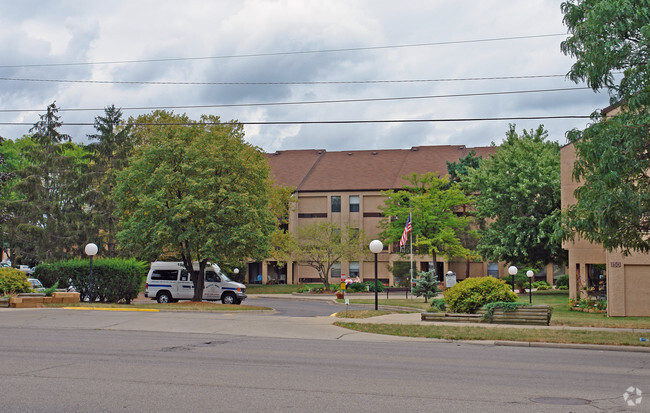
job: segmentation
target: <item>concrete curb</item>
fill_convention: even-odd
[[[644,353],[650,353],[650,347],[624,346],[603,345],[591,344],[558,343],[538,342],[526,342],[504,341],[494,341],[492,345],[499,346],[522,347],[553,348],[574,349],[588,350],[607,351],[641,352]]]

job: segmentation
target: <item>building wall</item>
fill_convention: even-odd
[[[385,198],[380,191],[333,191],[329,192],[298,192],[294,194],[296,201],[296,206],[289,214],[289,231],[293,232],[300,226],[307,225],[321,221],[329,221],[338,225],[348,225],[362,230],[368,239],[376,239],[381,231],[379,224],[383,217],[379,208],[383,206]],[[410,256],[404,256],[393,250],[393,245],[384,245],[384,249],[378,256],[378,278],[392,286],[397,282],[389,269],[394,265],[395,261],[409,261]],[[316,282],[319,277],[316,269],[299,263],[288,265],[286,283]],[[439,256],[438,261],[443,272],[452,271],[456,273],[458,280],[466,279],[467,273],[467,264],[464,260],[448,262]],[[367,256],[359,258],[359,276],[364,281],[374,281],[374,256],[368,251]],[[476,277],[488,275],[488,262],[470,262],[469,269],[469,277]],[[414,273],[431,268],[432,264],[430,256],[414,256]],[[266,283],[273,278],[271,273],[272,268],[266,261],[262,267],[262,282]],[[341,196],[341,212],[335,212],[331,211],[331,196]],[[350,196],[359,196],[359,212],[350,212]],[[350,262],[345,261],[341,263],[341,274],[350,275]],[[503,276],[507,274],[507,264],[498,262],[498,276]],[[340,277],[330,277],[329,282],[336,284],[340,282]],[[253,282],[256,276],[252,276],[249,282]]]
[[[563,248],[569,252],[569,264],[568,268],[570,296],[574,298],[585,298],[588,294],[580,288],[586,287],[588,282],[586,275],[590,265],[597,264],[604,264],[607,278],[607,315],[612,316],[650,316],[650,254],[634,253],[626,256],[618,252],[608,252],[600,245],[594,244],[579,237],[572,241],[563,242]],[[561,148],[561,183],[562,205],[563,209],[576,202],[574,191],[581,185],[572,178],[574,163],[576,159],[576,151],[573,143]]]

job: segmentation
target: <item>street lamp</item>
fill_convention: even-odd
[[[375,254],[374,266],[375,268],[375,310],[378,310],[378,255],[383,249],[383,243],[379,240],[374,240],[370,242],[369,247],[370,251]]]
[[[518,270],[516,266],[510,266],[508,269],[509,274],[512,276],[512,285],[513,293],[515,290],[515,274],[517,274]]]
[[[89,290],[88,294],[89,302],[92,302],[94,297],[92,293],[92,280],[93,256],[97,254],[98,250],[98,249],[97,245],[93,243],[90,243],[85,246],[85,253],[90,257],[90,261],[89,284]]]
[[[526,274],[529,279],[529,303],[532,304],[532,280],[534,276],[534,272],[532,270],[528,270]]]

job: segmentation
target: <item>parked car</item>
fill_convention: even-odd
[[[32,285],[32,289],[37,292],[42,292],[46,289],[45,288],[39,279],[33,278],[28,278],[28,280],[31,284]]]
[[[33,274],[34,270],[34,269],[26,265],[19,265],[17,269],[23,272],[24,272],[29,275]]]

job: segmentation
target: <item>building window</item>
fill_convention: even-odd
[[[350,262],[349,265],[349,274],[351,278],[359,277],[359,262]]]
[[[351,196],[349,197],[350,207],[350,212],[359,212],[359,196]]]
[[[499,276],[499,274],[498,263],[494,262],[489,262],[487,268],[487,275],[493,277],[498,278]]]
[[[333,262],[331,269],[331,277],[334,278],[340,278],[341,276],[341,264],[338,262],[334,263]]]
[[[341,196],[332,196],[331,199],[331,212],[341,212]]]

